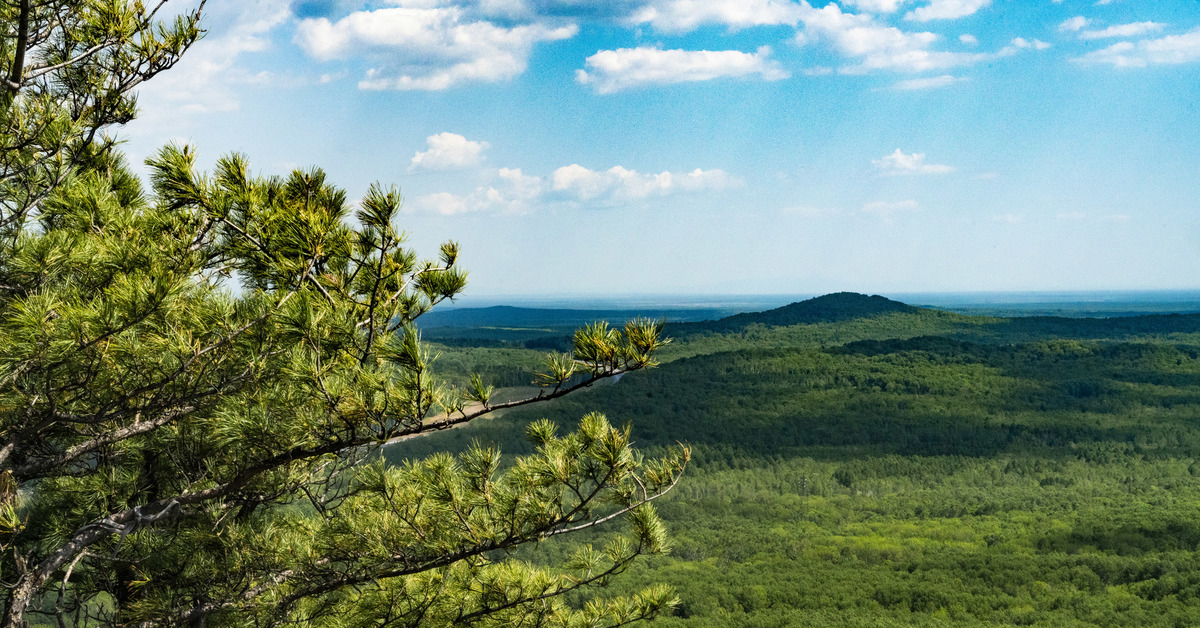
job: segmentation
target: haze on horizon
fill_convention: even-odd
[[[120,132],[132,162],[139,162],[168,140],[192,143],[206,166],[230,150],[244,153],[260,173],[283,174],[296,167],[320,166],[355,199],[374,181],[400,186],[407,200],[403,226],[419,251],[432,256],[445,238],[461,242],[471,295],[640,294],[816,294],[845,290],[881,294],[980,291],[1200,290],[1200,3],[1178,0],[1149,3],[1130,0],[849,0],[831,3],[776,0],[209,0],[206,37],[174,68],[141,90],[141,117]],[[180,11],[195,3],[172,0]]]

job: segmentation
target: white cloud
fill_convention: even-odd
[[[802,40],[811,37],[831,41],[836,49],[842,54],[859,59],[858,65],[841,68],[843,72],[863,72],[873,70],[892,70],[917,72],[969,65],[1013,54],[1019,50],[1012,45],[993,53],[935,51],[929,49],[940,37],[932,32],[905,32],[895,27],[878,24],[870,16],[844,13],[833,2],[820,9],[812,9],[805,1],[804,6],[810,10],[804,16],[805,32],[797,35]]]
[[[973,46],[978,44],[978,39],[974,35],[968,34],[959,35],[959,39],[962,43]]]
[[[512,214],[526,214],[542,204],[565,203],[593,206],[611,206],[682,193],[727,189],[741,185],[741,180],[719,169],[708,170],[696,169],[690,172],[663,172],[656,174],[643,174],[617,165],[605,171],[594,171],[576,164],[556,169],[549,178],[527,175],[517,168],[502,168],[485,172],[487,180],[469,193],[460,195],[447,192],[429,194],[418,197],[408,211],[455,215],[486,212]]]
[[[428,150],[414,154],[409,168],[410,172],[420,170],[443,170],[468,167],[479,165],[483,160],[483,152],[490,146],[487,142],[467,140],[464,136],[447,132],[438,134],[427,137]]]
[[[516,196],[523,198],[534,198],[540,194],[542,190],[542,181],[540,177],[530,176],[524,175],[520,169],[500,168],[497,173],[499,178],[507,183]]]
[[[1051,47],[1051,44],[1035,39],[1031,41],[1020,37],[1012,39],[1009,49],[1019,49],[1034,48],[1038,50],[1044,50]]]
[[[992,0],[931,0],[927,6],[917,8],[905,15],[905,19],[924,22],[939,19],[955,19],[971,15],[990,4]]]
[[[961,77],[956,77],[952,75],[941,75],[941,76],[904,80],[894,83],[891,87],[898,90],[918,90],[940,88],[967,80]]]
[[[322,18],[302,20],[296,28],[295,42],[308,54],[321,62],[361,56],[375,63],[358,86],[363,89],[440,90],[466,82],[494,82],[508,79],[525,72],[532,47],[538,42],[568,39],[579,31],[576,25],[558,26],[535,23],[506,27],[469,18],[460,7],[418,8],[403,6],[369,11],[355,12],[335,22]]]
[[[1059,24],[1058,29],[1061,32],[1078,32],[1090,24],[1090,20],[1081,16],[1076,16],[1065,20]]]
[[[1161,31],[1166,25],[1162,23],[1158,23],[1150,21],[1111,26],[1104,29],[1083,31],[1079,33],[1079,39],[1089,40],[1118,37],[1137,37]]]
[[[648,23],[658,30],[666,32],[686,32],[706,24],[724,25],[734,28],[775,25],[795,25],[801,20],[805,7],[790,0],[650,0],[640,9],[634,12],[630,21],[636,24]]]
[[[579,83],[592,85],[598,93],[611,93],[632,87],[709,80],[725,77],[740,77],[758,75],[767,80],[778,80],[790,76],[770,57],[771,51],[768,47],[759,48],[755,53],[746,53],[734,50],[712,51],[663,50],[658,48],[640,47],[631,49],[603,50],[587,58],[585,64],[589,70],[577,70],[576,78]]]
[[[889,175],[938,174],[947,174],[955,171],[954,167],[941,164],[925,164],[925,153],[904,154],[899,148],[892,153],[880,159],[872,160],[872,164],[883,173]]]
[[[487,15],[513,19],[526,18],[531,16],[533,12],[528,3],[523,0],[479,0],[479,7],[482,12]],[[431,6],[437,6],[436,1]]]
[[[415,201],[415,206],[419,209],[445,215],[463,214],[472,211],[476,211],[486,208],[467,197],[459,196],[446,192],[440,192],[420,196]]]
[[[556,169],[551,177],[552,188],[570,200],[600,204],[615,204],[641,200],[654,196],[663,196],[679,192],[692,192],[724,189],[741,185],[740,180],[719,169],[709,170],[696,169],[687,173],[674,173],[667,171],[656,174],[644,174],[619,166],[615,166],[605,171],[594,171],[576,164]]]
[[[862,10],[871,12],[882,13],[892,13],[898,10],[899,6],[908,0],[847,0],[843,3],[855,6]]]
[[[874,201],[866,203],[861,208],[862,212],[879,216],[886,222],[891,222],[892,217],[896,214],[902,212],[915,211],[919,210],[919,204],[914,200],[905,200],[903,201]]]
[[[477,187],[474,191],[466,195],[456,195],[445,191],[426,195],[416,198],[415,210],[448,215],[488,212],[498,212],[512,214],[527,213],[545,192],[545,183],[540,177],[524,175],[520,169],[501,168],[494,172],[495,179],[488,184]]]
[[[1073,60],[1083,63],[1109,64],[1115,67],[1145,67],[1151,65],[1163,65],[1188,63],[1200,60],[1200,27],[1184,34],[1134,42],[1120,42],[1107,47],[1087,54]]]

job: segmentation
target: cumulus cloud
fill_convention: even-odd
[[[770,59],[771,49],[764,46],[752,54],[734,50],[714,51],[663,50],[658,48],[645,47],[600,51],[586,59],[585,64],[588,70],[576,70],[576,80],[582,84],[591,84],[598,93],[611,93],[631,87],[711,80],[716,78],[758,75],[765,80],[778,80],[790,76],[775,61]]]
[[[649,0],[385,0],[389,4],[413,7],[431,8],[442,5],[454,4],[467,9],[480,16],[505,20],[528,20],[540,18],[564,19],[594,22],[628,23],[635,12],[643,9],[650,4]],[[667,4],[668,0],[658,0],[662,4]]]
[[[1081,31],[1078,35],[1080,39],[1089,40],[1120,37],[1137,37],[1161,31],[1166,25],[1161,23],[1146,21],[1112,26],[1104,29]]]
[[[498,173],[499,179],[505,182],[512,197],[525,200],[533,199],[541,195],[544,185],[540,177],[524,175],[520,168],[499,168]]]
[[[1065,20],[1059,24],[1058,29],[1061,32],[1078,32],[1090,24],[1090,20],[1081,16],[1076,16]]]
[[[959,39],[962,43],[973,46],[978,44],[978,39],[974,35],[968,34],[959,35]]]
[[[964,81],[967,79],[946,74],[939,76],[898,81],[892,85],[893,89],[908,91],[940,88]]]
[[[369,11],[357,11],[335,22],[323,17],[302,20],[297,27],[294,42],[320,62],[361,56],[374,64],[359,83],[359,88],[378,90],[441,90],[466,82],[494,82],[508,79],[525,72],[532,47],[539,42],[567,39],[574,36],[578,29],[576,25],[558,26],[536,22],[508,27],[473,19],[458,6],[402,6]]]
[[[880,13],[892,13],[898,10],[899,6],[907,0],[847,0],[844,4],[852,5],[864,11]]]
[[[931,32],[906,32],[892,26],[876,22],[873,14],[895,12],[906,0],[855,0],[843,4],[855,6],[868,13],[847,13],[834,1],[818,9],[805,0],[648,0],[647,4],[632,14],[630,22],[652,24],[656,29],[673,32],[689,31],[705,24],[720,24],[735,28],[762,25],[804,25],[792,40],[801,46],[814,39],[829,42],[840,53],[858,59],[859,65],[842,68],[842,72],[861,72],[880,69],[907,71],[923,71],[968,65],[1012,54],[1017,50],[1010,46],[994,53],[939,51],[930,49],[941,37]],[[991,0],[935,0],[909,13],[907,17],[918,21],[968,15],[989,4]],[[961,38],[962,44],[975,45],[978,40],[969,35]],[[634,50],[658,50],[654,48],[639,48]]]
[[[529,18],[535,13],[530,4],[524,0],[480,0],[478,5],[481,12],[490,16],[514,19]]]
[[[898,65],[929,65],[928,59],[920,59],[930,54],[926,49],[937,39],[937,35],[928,32],[916,33],[905,33],[897,28],[877,24],[868,16],[843,13],[837,5],[832,3],[807,14],[805,20],[805,34],[829,41],[843,54],[861,59],[863,68],[894,67]]]
[[[1151,65],[1166,65],[1188,63],[1200,60],[1200,27],[1183,34],[1133,42],[1126,41],[1117,43],[1100,50],[1091,52],[1074,60],[1081,63],[1108,64],[1114,67],[1145,67]]]
[[[1038,50],[1043,50],[1051,47],[1051,44],[1036,39],[1032,40],[1027,40],[1018,36],[1012,40],[1009,47],[1006,49],[1017,49],[1034,48]]]
[[[864,72],[872,70],[893,70],[917,72],[969,65],[1014,54],[1019,50],[1019,46],[1011,45],[993,53],[940,51],[930,50],[931,46],[939,40],[939,36],[931,32],[905,32],[895,27],[879,24],[869,15],[843,13],[837,4],[831,3],[820,9],[813,9],[806,3],[802,3],[810,9],[804,16],[805,31],[799,34],[798,42],[813,38],[830,41],[840,53],[858,59],[857,65],[842,68],[842,72]]]
[[[725,25],[734,28],[774,25],[795,25],[800,21],[805,10],[805,3],[798,4],[790,0],[651,0],[634,12],[629,21],[637,24],[649,24],[658,30],[666,32],[685,32],[707,24]]]
[[[971,15],[990,4],[992,0],[933,0],[926,6],[917,8],[905,15],[905,19],[924,22],[941,19],[955,19]]]
[[[517,168],[503,168],[487,171],[487,180],[468,194],[441,192],[418,197],[408,210],[446,215],[458,215],[484,212],[514,214],[528,213],[541,204],[565,203],[598,207],[612,206],[683,193],[720,190],[742,185],[741,180],[720,169],[644,174],[618,165],[604,171],[595,171],[576,164],[557,168],[548,178],[527,175]]]
[[[415,207],[421,210],[446,215],[464,214],[473,210],[477,211],[485,208],[468,197],[459,196],[446,192],[440,192],[420,196],[415,201]]]
[[[464,136],[447,132],[426,137],[428,150],[416,152],[412,158],[409,171],[428,170],[443,170],[468,167],[479,165],[484,159],[483,152],[490,146],[487,142],[467,140]]]
[[[899,148],[892,153],[880,159],[872,160],[872,164],[883,173],[889,175],[941,174],[954,173],[955,167],[941,164],[925,164],[925,153],[904,154]]]
[[[528,212],[545,191],[544,181],[540,177],[525,175],[520,169],[508,168],[501,168],[495,172],[494,180],[485,185],[480,186],[468,195],[457,195],[446,192],[434,193],[418,197],[415,202],[415,210],[448,215],[489,212],[519,214]]]
[[[681,192],[693,192],[724,189],[740,185],[741,181],[722,170],[702,170],[698,168],[688,173],[675,173],[667,171],[656,174],[644,174],[619,166],[615,166],[605,171],[595,171],[576,164],[556,169],[551,177],[552,189],[571,200],[601,204],[618,204]]]

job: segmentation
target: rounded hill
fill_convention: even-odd
[[[717,332],[731,331],[757,324],[776,327],[804,324],[831,323],[895,313],[916,313],[921,309],[877,295],[867,295],[850,292],[838,292],[809,299],[766,311],[739,314],[713,321],[671,326],[674,333],[706,330]]]

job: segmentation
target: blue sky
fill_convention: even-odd
[[[120,131],[132,159],[139,162],[168,140],[192,143],[206,164],[231,151],[243,152],[263,175],[319,165],[355,199],[374,181],[398,185],[407,199],[401,225],[418,251],[434,255],[439,241],[459,240],[473,295],[723,294],[812,294],[831,291],[902,292],[1200,288],[1200,4],[1191,0],[861,0],[830,3],[783,0],[208,0],[207,35],[174,69],[142,87],[140,118]]]

